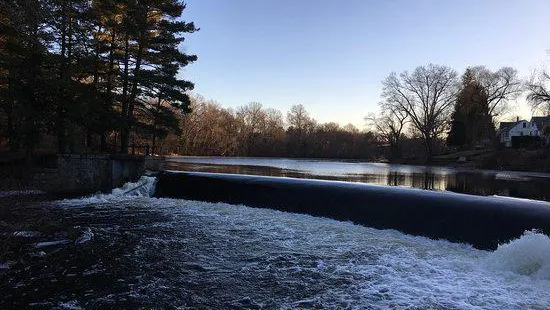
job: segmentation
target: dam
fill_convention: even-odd
[[[3,254],[0,258],[0,286],[3,296],[0,300],[0,308],[33,308],[78,309],[101,308],[292,309],[546,309],[550,307],[550,241],[545,220],[547,204],[516,199],[472,196],[339,182],[215,174],[169,172],[155,176],[144,176],[110,192],[72,199],[49,198],[39,193],[0,192],[0,211]],[[500,229],[499,225],[510,224],[513,230]],[[29,218],[44,224],[37,227]],[[488,234],[482,238],[476,237],[475,233]]]
[[[409,234],[470,244],[481,249],[496,249],[498,245],[519,237],[527,230],[537,229],[546,234],[550,234],[550,203],[532,200],[498,197],[484,197],[461,194],[428,191],[416,189],[379,186],[358,183],[273,177],[193,172],[166,171],[159,174],[156,189],[155,196],[213,202],[221,202],[276,209],[281,211],[306,214],[348,221],[379,229],[395,229]]]

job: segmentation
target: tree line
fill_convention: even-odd
[[[165,154],[197,155],[208,156],[236,156],[341,158],[354,159],[358,158],[374,160],[382,156],[378,143],[377,137],[371,132],[361,131],[351,124],[343,126],[333,122],[321,123],[312,118],[304,106],[300,104],[294,105],[284,116],[281,111],[271,108],[265,108],[261,103],[253,102],[234,109],[226,108],[215,102],[197,95],[191,97],[191,106],[192,113],[179,115],[182,130],[181,134],[171,134],[155,148],[157,152]]]
[[[547,71],[536,72],[528,79],[523,79],[518,76],[517,70],[507,67],[492,71],[483,66],[469,67],[459,79],[457,71],[447,66],[430,64],[418,67],[412,72],[392,73],[382,81],[383,88],[379,115],[371,114],[366,119],[390,149],[389,156],[395,158],[401,157],[403,152],[402,139],[413,137],[422,141],[426,158],[431,158],[436,152],[436,148],[443,143],[460,148],[485,147],[493,143],[495,138],[495,126],[506,112],[510,112],[510,104],[521,95],[527,93],[527,99],[534,113],[550,114],[550,77]]]
[[[180,130],[177,113],[189,112],[189,98],[187,94],[194,84],[177,76],[180,69],[198,58],[187,54],[179,48],[186,35],[198,30],[192,22],[186,22],[179,19],[186,7],[181,1],[172,0],[4,0],[0,5],[0,136],[13,152],[24,148],[30,155],[44,136],[54,136],[58,153],[75,151],[75,144],[81,143],[103,151],[127,153],[131,138],[135,136],[161,137]]]
[[[350,124],[343,126],[333,122],[320,123],[311,117],[303,105],[294,105],[285,115],[280,111],[270,108],[264,108],[259,102],[253,102],[233,110],[199,96],[193,96],[190,101],[192,113],[179,115],[182,131],[180,135],[170,134],[158,151],[167,154],[214,156],[309,157],[320,158],[336,158],[401,161],[405,158],[414,162],[421,162],[452,147],[460,149],[470,149],[476,147],[492,147],[495,142],[496,126],[503,116],[510,112],[512,103],[520,96],[526,94],[534,113],[550,113],[550,98],[549,94],[550,78],[546,71],[535,72],[529,79],[520,79],[516,69],[505,67],[492,71],[483,66],[470,67],[460,77],[456,71],[447,66],[430,64],[416,68],[413,72],[392,73],[382,82],[383,88],[380,105],[381,111],[378,115],[370,114],[365,119],[368,126],[363,131]]]
[[[193,23],[180,20],[186,6],[179,0],[7,0],[0,3],[0,146],[6,145],[13,151],[24,149],[29,155],[48,137],[52,137],[58,153],[87,151],[127,153],[131,144],[150,144],[152,152],[193,155],[317,157],[358,158],[364,159],[418,157],[420,145],[424,157],[429,158],[446,146],[471,148],[494,139],[495,126],[514,100],[524,93],[533,109],[545,114],[550,113],[550,75],[544,70],[535,73],[528,79],[520,79],[515,69],[506,67],[493,71],[481,66],[468,68],[460,77],[455,70],[447,66],[431,64],[417,67],[413,72],[392,73],[382,81],[380,113],[367,116],[369,128],[365,132],[350,125],[342,126],[336,123],[318,124],[301,105],[295,105],[286,115],[257,103],[251,103],[235,110],[223,108],[218,104],[197,96],[190,98],[193,83],[181,78],[180,69],[197,60],[197,56],[184,53],[180,47],[186,36],[198,30]]]

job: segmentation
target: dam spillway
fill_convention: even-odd
[[[467,243],[455,243],[402,233],[393,229],[378,229],[323,217],[234,204],[162,197],[152,198],[159,178],[143,176],[139,181],[127,183],[109,193],[52,201],[40,193],[0,193],[2,217],[5,221],[21,220],[25,223],[36,218],[50,224],[32,231],[20,230],[26,226],[3,227],[5,260],[0,261],[1,283],[4,297],[0,299],[0,309],[41,307],[65,309],[110,308],[180,308],[239,309],[354,308],[385,309],[549,309],[550,299],[547,290],[550,279],[550,237],[531,230],[491,251],[476,249]],[[159,191],[166,190],[161,181]]]
[[[527,230],[539,230],[546,234],[550,234],[550,203],[528,200],[497,197],[483,197],[444,192],[433,192],[415,189],[379,186],[357,183],[258,176],[222,174],[212,173],[166,171],[158,174],[155,197],[176,198],[213,202],[221,202],[274,209],[287,212],[300,213],[331,218],[343,221],[348,221],[380,229],[394,229],[409,234],[470,244],[481,249],[496,249],[498,245],[519,237]]]

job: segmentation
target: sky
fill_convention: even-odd
[[[493,70],[506,66],[515,67],[523,77],[529,76],[533,70],[550,66],[550,0],[445,0],[329,0],[186,0],[187,8],[182,16],[185,21],[193,21],[200,31],[189,35],[182,47],[188,53],[198,55],[198,61],[181,70],[180,76],[195,83],[195,93],[216,101],[225,107],[235,108],[254,101],[262,103],[266,107],[280,109],[285,115],[293,104],[303,104],[313,118],[320,122],[352,123],[361,129],[365,126],[364,117],[369,113],[377,113],[382,87],[381,81],[392,72],[413,71],[417,66],[431,63],[451,66],[461,74],[468,66],[484,65]],[[512,115],[531,116],[523,98],[512,103]]]

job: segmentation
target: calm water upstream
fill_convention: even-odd
[[[395,165],[391,164],[325,160],[270,158],[238,158],[216,157],[170,157],[167,161],[167,169],[179,170],[277,176],[337,180],[394,186],[404,186],[432,190],[449,191],[477,195],[499,195],[550,201],[550,174],[542,173],[488,170],[478,170],[428,166]]]

